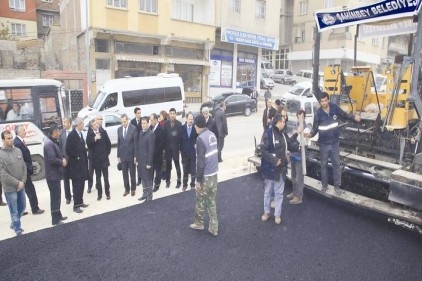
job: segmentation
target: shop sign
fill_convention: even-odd
[[[232,29],[222,28],[221,31],[221,41],[236,44],[258,47],[266,49],[277,50],[279,49],[279,38],[255,34]]]

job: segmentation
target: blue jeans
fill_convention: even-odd
[[[283,195],[285,184],[284,180],[280,175],[280,179],[278,182],[276,181],[265,179],[264,182],[264,212],[266,213],[270,213],[271,205],[271,198],[272,198],[271,194],[274,193],[274,199],[275,207],[274,216],[280,216],[282,207]]]
[[[6,201],[7,201],[11,218],[12,223],[11,224],[11,228],[16,232],[18,232],[21,228],[21,224],[20,219],[26,207],[26,201],[25,190],[23,187],[20,191],[14,192],[5,192]]]
[[[333,144],[319,144],[320,153],[321,169],[321,179],[322,187],[325,188],[328,186],[328,158],[330,158],[332,167],[333,177],[334,186],[339,188],[341,185],[340,157],[339,148],[339,142]]]

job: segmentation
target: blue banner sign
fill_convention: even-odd
[[[319,11],[315,13],[315,17],[318,29],[320,32],[325,30],[365,23],[375,22],[413,16],[416,15],[421,7],[422,0],[384,0],[372,4],[351,9],[347,9],[338,11]]]
[[[221,41],[231,43],[249,46],[260,47],[265,49],[278,50],[279,48],[279,38],[271,37],[235,30],[223,28],[221,30]]]

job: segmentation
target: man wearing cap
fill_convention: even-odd
[[[285,124],[285,118],[281,115],[277,113],[274,117],[272,122],[272,126],[267,129],[263,136],[262,143],[263,143],[261,153],[262,151],[261,169],[264,180],[264,213],[261,218],[265,223],[270,217],[271,195],[273,192],[274,196],[275,209],[274,211],[275,221],[276,225],[281,223],[281,213],[284,189],[287,170],[287,150],[292,149],[292,140],[296,139],[301,130],[299,129],[289,138],[283,131]]]
[[[214,236],[218,236],[218,223],[216,205],[217,182],[218,162],[218,157],[217,138],[206,126],[205,116],[201,115],[197,115],[194,120],[195,125],[195,129],[198,135],[196,145],[197,152],[196,171],[196,191],[195,214],[195,222],[190,225],[190,229],[200,230],[204,230],[204,216],[205,208],[207,208],[209,217],[209,224],[208,231]]]

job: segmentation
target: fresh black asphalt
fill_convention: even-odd
[[[263,199],[262,180],[254,174],[219,183],[217,202],[220,227],[219,237],[213,237],[206,231],[191,231],[188,226],[193,222],[194,206],[194,191],[189,191],[160,199],[17,237],[0,242],[0,280],[210,280],[351,280],[422,280],[422,237],[386,222],[386,217],[323,197],[310,191],[305,191],[303,205],[291,206],[285,198],[283,204],[282,225],[276,225],[273,220],[264,223],[260,220],[263,210],[262,203]]]

